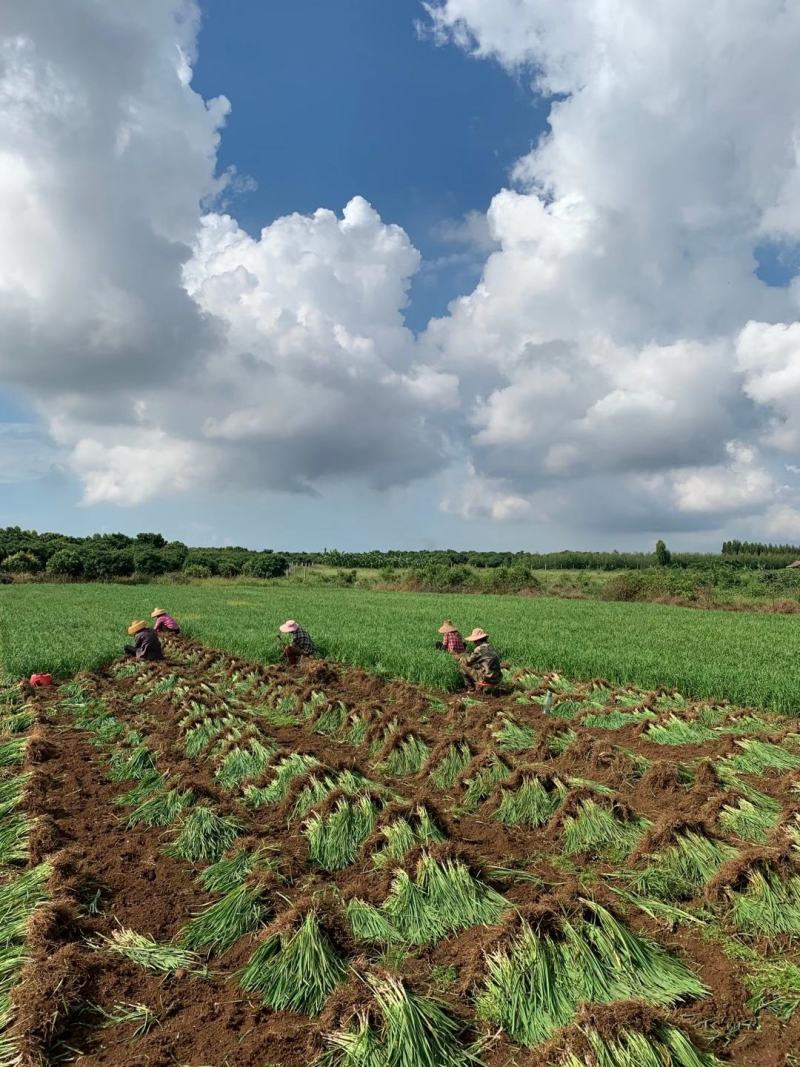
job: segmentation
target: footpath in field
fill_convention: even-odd
[[[165,664],[117,664],[47,692],[0,692],[4,734],[0,742],[0,943],[0,1064],[165,1067],[170,1064],[218,1067],[546,1067],[712,1067],[717,1064],[788,1066],[800,1045],[800,738],[793,720],[595,682],[575,685],[556,675],[514,677],[504,697],[445,696],[321,662],[295,675],[188,644],[172,642]]]

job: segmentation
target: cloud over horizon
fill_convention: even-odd
[[[690,0],[644,6],[633,0],[450,0],[424,5],[422,29],[530,82],[532,91],[552,97],[549,130],[516,166],[484,217],[469,217],[463,227],[486,260],[479,284],[416,336],[403,317],[421,258],[407,234],[357,195],[340,210],[278,217],[253,238],[235,219],[235,173],[218,173],[217,152],[230,106],[223,97],[205,102],[191,85],[200,14],[191,0],[142,0],[134,7],[105,0],[77,0],[68,14],[41,0],[8,0],[0,37],[0,381],[24,391],[44,420],[64,462],[81,478],[87,502],[133,505],[168,494],[236,489],[331,495],[345,482],[380,491],[449,472],[441,509],[465,520],[554,523],[589,530],[704,530],[742,522],[781,539],[800,531],[800,489],[785,469],[800,449],[800,285],[768,286],[756,275],[756,251],[767,243],[792,248],[800,241],[800,12],[776,0],[714,3],[700,18]]]

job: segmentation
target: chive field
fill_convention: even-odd
[[[0,689],[0,1065],[154,1067],[171,1063],[284,1067],[704,1067],[792,1063],[800,1020],[800,733],[795,719],[770,710],[753,712],[663,687],[653,690],[539,670],[508,669],[502,695],[453,695],[315,659],[294,670],[233,656],[185,637],[167,639],[162,663],[116,661],[39,691],[18,683]]]
[[[452,660],[433,650],[437,626],[448,616],[466,633],[475,624],[487,629],[503,657],[516,666],[559,671],[577,679],[603,677],[615,683],[673,687],[690,696],[721,698],[740,705],[777,709],[791,713],[800,710],[800,672],[797,668],[798,621],[791,616],[684,609],[669,606],[495,596],[394,593],[341,589],[304,589],[243,585],[187,586],[63,585],[31,584],[0,588],[0,670],[13,679],[42,669],[62,676],[99,666],[120,653],[127,624],[161,605],[176,615],[188,634],[212,646],[268,664],[279,656],[278,625],[288,617],[296,618],[311,632],[325,657],[433,687],[452,690],[459,680]]]

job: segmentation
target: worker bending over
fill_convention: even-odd
[[[303,656],[312,657],[316,655],[316,648],[310,635],[294,620],[289,620],[279,627],[279,633],[291,636],[291,640],[283,649],[283,657],[292,666],[296,665]]]
[[[436,643],[437,649],[446,651],[454,655],[462,655],[465,651],[465,646],[463,638],[461,634],[450,620],[445,620],[437,632],[442,636],[442,640]]]
[[[462,676],[467,687],[478,691],[492,688],[499,685],[502,680],[502,674],[499,654],[489,642],[488,634],[480,628],[475,628],[465,641],[475,645],[474,650],[459,660]]]
[[[127,645],[123,648],[126,654],[141,660],[155,661],[163,659],[163,651],[158,637],[154,630],[148,626],[144,620],[139,620],[132,623],[127,630],[128,635],[135,638],[133,645]]]
[[[181,630],[179,625],[174,618],[161,608],[155,608],[151,614],[151,618],[155,619],[155,623],[152,629],[157,633],[162,631],[176,635],[180,634]]]

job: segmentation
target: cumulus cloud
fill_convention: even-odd
[[[553,95],[549,130],[514,169],[512,187],[497,193],[487,216],[496,243],[474,292],[452,304],[449,315],[431,324],[426,339],[442,367],[459,375],[462,395],[470,405],[469,438],[477,478],[506,476],[509,491],[523,495],[560,485],[567,511],[574,514],[589,473],[607,489],[603,522],[628,522],[636,508],[652,509],[653,530],[668,519],[689,529],[700,516],[723,523],[730,515],[765,511],[785,489],[774,475],[778,451],[793,452],[800,443],[798,286],[768,287],[756,276],[754,252],[764,239],[796,240],[800,235],[797,206],[800,69],[793,59],[800,44],[800,12],[778,0],[714,4],[699,17],[693,0],[644,5],[632,0],[440,0],[426,5],[433,34],[528,77],[535,91]]]
[[[330,211],[278,219],[254,240],[229,216],[217,213],[244,184],[236,172],[216,174],[216,151],[229,104],[224,98],[205,102],[190,85],[199,11],[191,0],[142,0],[131,6],[111,0],[78,0],[68,8],[41,0],[8,0],[0,33],[0,379],[28,389],[85,486],[87,501],[133,504],[170,492],[233,486],[313,491],[326,477],[360,478],[380,488],[427,475],[445,445],[442,415],[459,404],[457,378],[421,362],[401,314],[420,257],[401,228],[385,224],[363,198],[355,197],[340,217]]]

